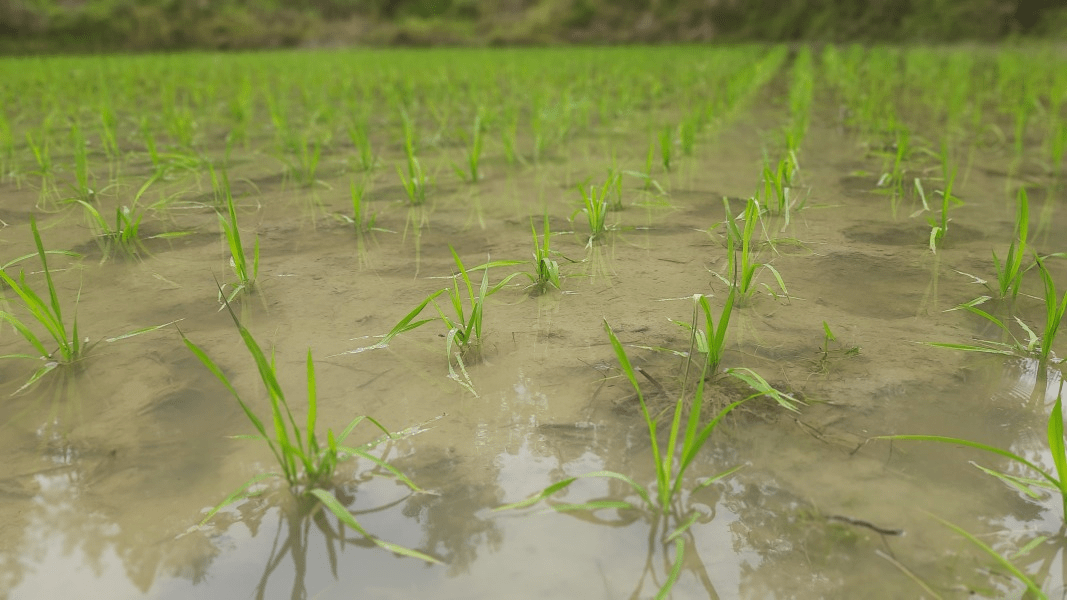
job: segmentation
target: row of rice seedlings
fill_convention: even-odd
[[[798,155],[800,146],[806,134],[810,117],[809,115],[814,98],[814,73],[813,54],[810,47],[804,46],[799,51],[794,59],[789,96],[790,120],[785,133],[786,151],[795,168],[799,168]]]
[[[337,435],[327,428],[325,445],[317,437],[317,386],[312,351],[308,350],[306,362],[307,404],[306,423],[303,428],[298,424],[279,381],[273,353],[269,359],[251,334],[239,321],[228,301],[226,306],[256,367],[262,383],[268,394],[271,408],[272,437],[263,421],[243,398],[217,364],[197,345],[182,334],[183,341],[189,349],[220,381],[237,401],[258,433],[253,439],[266,443],[282,472],[268,472],[255,475],[208,512],[199,525],[204,525],[220,510],[253,494],[249,489],[268,479],[282,478],[294,493],[314,497],[341,521],[381,548],[400,555],[435,563],[441,562],[428,554],[380,539],[367,531],[329,489],[339,463],[352,455],[364,458],[388,472],[414,492],[423,491],[416,484],[394,467],[369,451],[375,444],[356,447],[343,445],[346,439],[356,426],[364,422],[372,424],[390,440],[393,436],[380,422],[368,416],[357,416]]]

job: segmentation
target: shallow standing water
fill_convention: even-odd
[[[274,346],[281,380],[295,406],[302,406],[307,348],[316,356],[320,424],[340,431],[355,415],[372,415],[393,431],[417,428],[378,449],[427,493],[413,494],[367,460],[349,460],[339,468],[337,493],[368,532],[441,559],[438,566],[384,552],[321,510],[309,517],[279,485],[223,510],[204,527],[194,527],[208,509],[255,474],[273,468],[271,454],[257,442],[229,437],[253,432],[236,401],[184,346],[174,328],[95,347],[88,359],[14,395],[32,371],[23,361],[1,361],[0,586],[8,598],[348,598],[612,598],[653,596],[668,575],[674,557],[641,511],[552,512],[543,501],[531,509],[495,512],[497,506],[522,499],[564,477],[608,468],[648,484],[654,480],[647,431],[602,326],[608,322],[628,348],[631,359],[667,390],[649,401],[662,410],[681,384],[682,359],[640,346],[688,349],[688,334],[669,320],[690,321],[693,294],[710,294],[716,311],[725,297],[726,250],[721,235],[724,196],[736,215],[758,181],[765,150],[784,108],[770,93],[656,178],[665,193],[644,190],[634,177],[624,180],[624,210],[608,215],[616,229],[590,247],[575,185],[604,171],[607,152],[595,134],[555,148],[541,164],[509,165],[491,149],[478,185],[460,183],[442,160],[425,206],[410,209],[391,166],[404,158],[397,146],[386,149],[367,196],[381,230],[358,237],[331,215],[347,211],[349,177],[341,157],[325,154],[320,182],[306,188],[278,175],[281,168],[265,154],[235,152],[230,175],[247,239],[258,233],[261,249],[260,285],[237,303],[238,316],[264,346]],[[998,150],[980,150],[964,184],[945,248],[931,254],[924,217],[892,216],[888,198],[873,193],[880,163],[829,115],[818,113],[798,158],[806,203],[789,224],[768,218],[768,235],[782,240],[759,254],[782,274],[789,297],[761,293],[734,314],[725,366],[753,368],[774,385],[808,402],[794,414],[765,399],[751,401],[721,424],[691,469],[691,482],[743,464],[736,474],[684,498],[697,512],[673,598],[865,598],[1004,596],[1021,588],[993,562],[927,514],[932,513],[1007,549],[1059,528],[1055,501],[1031,502],[967,463],[1008,468],[1004,463],[947,445],[869,440],[890,433],[928,433],[977,439],[1043,461],[1045,410],[1055,396],[1056,373],[1046,394],[1032,394],[1036,367],[1027,360],[953,352],[917,342],[958,342],[994,335],[954,306],[984,293],[968,274],[991,277],[989,249],[1007,247],[1014,215]],[[226,311],[219,311],[215,281],[230,277],[213,209],[174,208],[151,227],[191,229],[190,237],[147,241],[150,257],[103,261],[79,212],[59,212],[39,217],[46,246],[86,253],[81,261],[58,257],[52,263],[63,299],[79,294],[79,329],[94,340],[170,320],[219,363],[239,389],[267,410],[258,376]],[[430,293],[452,283],[452,245],[468,266],[531,255],[530,222],[548,213],[564,278],[562,290],[531,298],[521,277],[491,297],[485,312],[486,360],[468,367],[476,396],[447,377],[443,329],[437,322],[399,336],[384,349],[363,351]],[[5,257],[33,251],[27,223],[38,193],[8,183],[3,189]],[[1043,574],[1046,594],[1064,596],[1063,551],[1049,542],[1020,560]],[[634,497],[621,482],[589,479],[558,495],[565,502]],[[640,169],[648,139],[624,130],[613,143],[621,168]],[[8,327],[0,336],[1,353],[21,351],[23,341]],[[1063,251],[1061,235],[1036,241],[1043,252]],[[823,360],[824,321],[839,339]],[[708,393],[716,402],[737,393],[724,382]],[[1021,315],[1040,323],[1040,305],[1033,301]],[[360,427],[350,441],[369,442],[376,432]],[[1063,215],[1053,210],[1049,232],[1063,230]],[[1061,189],[1034,204],[1063,202]],[[489,271],[493,283],[511,271],[500,266]],[[1053,275],[1066,282],[1063,264],[1052,264]],[[775,286],[767,270],[758,281]]]

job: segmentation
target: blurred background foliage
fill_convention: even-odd
[[[1067,2],[1040,0],[628,0],[624,2],[612,0],[0,0],[0,52],[15,53],[257,48],[368,45],[515,45],[572,43],[794,41],[847,42],[984,42],[1033,37],[1067,40]]]

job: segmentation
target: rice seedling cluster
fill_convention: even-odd
[[[339,541],[412,559],[389,564],[424,595],[453,578],[470,589],[487,554],[518,564],[522,550],[567,538],[561,519],[544,521],[545,539],[519,539],[534,517],[517,511],[541,505],[574,516],[644,564],[632,597],[719,597],[778,588],[811,597],[857,594],[851,565],[892,542],[892,561],[868,562],[933,590],[996,579],[928,554],[881,519],[929,520],[883,509],[885,500],[910,484],[892,470],[868,465],[881,440],[937,441],[983,452],[1007,463],[978,467],[1046,510],[1042,488],[1064,498],[1062,399],[1030,402],[1015,423],[1039,420],[1048,431],[1040,447],[1019,447],[1023,434],[993,441],[969,433],[899,432],[951,418],[911,417],[921,391],[1023,368],[1038,399],[1063,380],[1063,321],[1067,313],[1062,170],[1067,146],[1067,62],[1056,50],[875,47],[827,47],[551,48],[532,50],[336,51],[0,60],[0,282],[0,351],[6,421],[28,440],[56,423],[53,413],[27,425],[55,370],[121,360],[132,366],[123,379],[101,376],[101,391],[85,380],[87,411],[130,426],[137,443],[87,449],[93,428],[36,442],[41,449],[68,442],[97,463],[65,458],[71,481],[105,482],[111,471],[142,472],[123,458],[159,446],[168,419],[219,422],[261,445],[261,458],[222,448],[209,478],[232,494],[175,504],[206,546],[216,548],[210,527],[228,528],[284,494],[300,500],[300,519],[337,519]],[[1045,594],[1053,582],[1005,544],[976,551],[1018,580],[1005,589]],[[941,541],[986,539],[958,512],[908,498],[950,525]],[[595,568],[598,551],[574,542],[575,551],[543,558],[553,574]],[[732,585],[715,573],[720,562],[741,565],[750,551],[771,567]],[[699,549],[724,545],[719,512],[732,513],[738,551],[712,558]],[[105,342],[156,334],[100,353],[84,333],[135,328]],[[172,405],[210,395],[214,413],[173,416]],[[362,508],[383,496],[376,479],[394,482],[403,497],[375,509]],[[295,378],[307,389],[307,402],[295,402],[282,383]],[[921,483],[952,499],[964,495],[932,476]],[[166,373],[166,386],[138,372],[141,359]],[[960,411],[970,417],[991,412],[979,400]],[[438,417],[445,433],[414,436]],[[881,478],[870,492],[859,481],[876,470]],[[635,530],[648,543],[634,551],[626,547]],[[786,579],[803,571],[807,588]],[[331,545],[331,577],[341,579]]]

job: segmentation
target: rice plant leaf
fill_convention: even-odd
[[[177,319],[175,320],[164,324],[142,328],[111,338],[106,338],[104,341],[109,343],[130,338],[164,328],[184,320],[185,319]]]
[[[664,600],[668,595],[680,576],[683,565],[684,555],[684,539],[680,537],[674,540],[675,552],[675,559],[671,569],[664,583],[655,596],[655,600]]]
[[[888,435],[886,436],[877,436],[872,439],[930,441],[964,446],[986,451],[1010,459],[1031,469],[1039,474],[1056,488],[1060,489],[1060,482],[1050,474],[1035,464],[1025,458],[1006,450],[985,444],[953,437],[930,435]]]
[[[1055,489],[1055,488],[1046,482],[1027,478],[1017,477],[988,468],[978,464],[972,461],[971,464],[983,472],[1000,480],[1033,499],[1039,499],[1043,497],[1029,486],[1033,485]]]
[[[1016,354],[1008,347],[1003,349],[997,348],[961,344],[930,342],[920,342],[926,345],[948,349],[958,350],[972,352],[988,353],[1009,356],[1013,356]]]
[[[375,544],[382,548],[400,555],[418,559],[435,564],[442,564],[441,561],[424,553],[382,540],[369,534],[356,520],[354,516],[340,503],[334,495],[324,489],[314,489],[309,492],[314,496],[343,523],[359,533]]]
[[[254,493],[248,493],[246,490],[256,484],[265,480],[278,477],[282,477],[283,474],[272,472],[258,474],[247,481],[240,487],[229,495],[221,502],[210,510],[197,526],[203,526],[216,514],[222,509],[234,503],[254,495]]]
[[[702,489],[733,474],[744,467],[746,465],[738,465],[717,474],[706,479],[695,486],[692,491],[694,492]]]
[[[1067,519],[1067,484],[1064,483],[1067,476],[1067,452],[1065,448],[1062,407],[1062,380],[1061,389],[1049,418],[1047,436],[1050,449],[1058,477],[1059,477],[1058,486],[1061,496],[1064,511],[1064,518]]]
[[[359,448],[343,446],[337,446],[338,450],[347,454],[359,456],[368,460],[388,471],[412,490],[418,492],[424,491],[409,478],[396,468],[383,460]]]
[[[1019,581],[1023,583],[1036,598],[1047,600],[1048,598],[1037,584],[1028,576],[1020,570],[1006,558],[1001,555],[979,539],[962,528],[939,517],[935,516],[933,517],[939,521],[947,527],[955,531],[964,537],[992,558],[1004,568],[1013,574]]]
[[[633,505],[625,501],[603,500],[572,504],[552,504],[551,509],[557,512],[582,511],[593,511],[605,509],[612,509],[631,510],[636,508]]]

